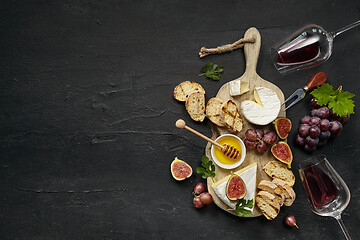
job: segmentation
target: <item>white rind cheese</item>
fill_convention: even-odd
[[[250,122],[257,125],[266,125],[270,123],[276,119],[279,114],[281,106],[280,100],[275,92],[270,89],[263,87],[257,87],[254,91],[255,98],[256,102],[248,100],[242,102],[241,105],[242,112],[245,118]]]
[[[239,175],[243,180],[246,186],[246,194],[244,198],[246,200],[248,200],[255,199],[256,183],[257,164],[255,163],[251,165],[234,173],[235,174]],[[235,201],[229,200],[226,195],[226,190],[227,180],[229,179],[230,175],[225,178],[213,184],[213,189],[218,198],[222,200],[225,204],[229,206],[229,208],[234,209],[237,202],[237,200]],[[253,207],[252,209],[247,208],[248,210],[253,211]]]
[[[242,80],[242,81],[239,79],[235,79],[229,83],[230,93],[231,96],[238,96],[247,92],[250,90],[249,85],[249,81]]]
[[[235,96],[240,95],[240,90],[241,86],[240,84],[240,80],[234,80],[229,83],[230,87],[230,94],[231,96]]]

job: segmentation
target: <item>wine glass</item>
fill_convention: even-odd
[[[331,165],[326,158],[325,155],[320,155],[308,159],[302,162],[299,166],[300,177],[304,187],[311,208],[313,212],[321,216],[330,216],[335,218],[338,222],[347,240],[351,238],[341,218],[341,214],[348,205],[350,201],[350,192],[346,184],[336,171]]]
[[[334,32],[329,32],[320,26],[313,24],[307,25],[297,31],[290,36],[271,48],[271,56],[277,70],[282,74],[284,74],[295,71],[314,67],[326,61],[330,57],[332,53],[333,39],[340,34],[359,25],[360,25],[360,20],[357,21]]]

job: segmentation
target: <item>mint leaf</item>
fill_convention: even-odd
[[[210,62],[206,63],[206,64],[202,69],[201,67],[201,72],[206,73],[206,72],[211,70],[212,68],[212,64],[213,63]]]
[[[223,71],[223,67],[224,66],[220,65],[216,67],[214,71],[216,73],[222,73]]]
[[[198,76],[202,76],[204,75],[208,78],[214,80],[220,80],[221,75],[219,74],[223,72],[223,66],[215,64],[210,63],[212,62],[207,62],[205,66],[201,68],[201,72],[203,73]]]

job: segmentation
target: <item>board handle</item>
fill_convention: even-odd
[[[261,37],[259,32],[256,28],[252,27],[245,32],[244,37],[246,39],[254,38],[255,39],[255,43],[249,44],[245,44],[244,48],[244,52],[246,61],[246,65],[245,74],[252,74],[256,73],[256,69],[261,45]]]

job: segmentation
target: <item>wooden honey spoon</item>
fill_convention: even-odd
[[[225,144],[223,146],[218,143],[193,129],[187,126],[186,125],[185,121],[181,119],[178,119],[175,124],[177,128],[182,129],[184,128],[193,133],[199,136],[208,141],[214,145],[220,148],[223,153],[227,156],[233,159],[236,159],[240,154],[240,153],[235,147],[231,145]]]

